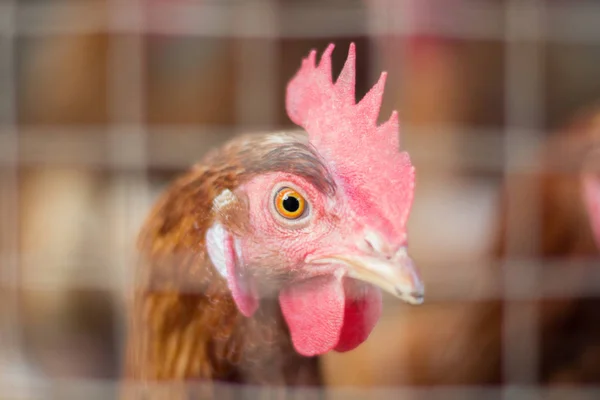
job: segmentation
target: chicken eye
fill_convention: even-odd
[[[290,219],[297,219],[303,215],[306,207],[306,202],[303,196],[296,191],[290,188],[282,188],[277,194],[275,198],[275,207],[279,214],[285,218]]]

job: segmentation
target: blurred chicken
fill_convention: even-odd
[[[571,295],[550,296],[542,290],[540,300],[498,301],[481,305],[475,314],[473,327],[461,334],[471,338],[471,351],[457,369],[464,383],[503,383],[507,378],[503,369],[506,334],[518,342],[524,333],[522,324],[513,324],[509,330],[503,332],[507,307],[536,308],[539,312],[539,319],[533,322],[535,339],[539,341],[539,363],[533,366],[535,382],[545,384],[597,384],[600,380],[599,348],[600,320],[597,315],[599,299],[585,296],[587,283],[593,281],[597,275],[595,260],[598,256],[598,239],[594,232],[597,227],[596,213],[598,178],[588,168],[598,161],[595,156],[595,144],[600,136],[599,114],[597,109],[580,115],[573,123],[550,139],[541,154],[540,172],[511,177],[513,184],[506,189],[506,201],[502,204],[503,211],[499,217],[499,228],[494,255],[500,262],[510,261],[524,272],[533,265],[520,260],[539,260],[540,269],[537,277],[540,288],[579,289],[584,296],[578,297]],[[510,197],[533,187],[541,194],[532,201],[539,201],[540,237],[537,242],[529,229],[513,230],[510,242],[506,241],[508,225],[516,219],[525,223],[530,207],[520,207],[509,212]],[[530,384],[531,376],[517,375],[511,378]],[[560,270],[552,264],[561,261]]]
[[[597,244],[600,248],[600,180],[598,179],[600,175],[600,156],[598,144],[600,144],[600,110],[594,110],[594,112],[586,115],[579,123],[574,126],[575,133],[579,135],[579,145],[584,149],[585,154],[582,158],[583,162],[581,172],[581,181],[584,200],[591,226]]]
[[[306,130],[301,132],[242,136],[213,153],[171,187],[157,205],[144,226],[140,244],[143,260],[140,269],[128,345],[128,377],[143,381],[219,380],[260,384],[314,385],[322,382],[316,356],[332,351],[350,351],[366,340],[381,314],[381,289],[415,305],[423,299],[423,286],[407,253],[406,223],[413,197],[414,171],[407,154],[398,152],[398,120],[395,112],[385,124],[377,126],[386,74],[359,103],[355,105],[355,49],[351,44],[346,64],[335,84],[331,83],[331,44],[323,55],[320,64],[315,67],[316,51],[312,51],[288,86],[286,104],[291,120]]]
[[[563,256],[568,264],[573,262],[573,271],[559,277],[563,285],[574,284],[582,293],[581,297],[561,300],[545,301],[543,310],[545,318],[542,336],[541,380],[554,384],[598,384],[600,380],[600,320],[597,313],[600,302],[596,296],[587,294],[588,282],[595,282],[597,275],[597,261],[600,244],[598,233],[598,160],[597,152],[600,135],[600,110],[596,107],[580,112],[574,121],[553,140],[547,152],[548,168],[550,172],[544,182],[546,193],[551,193],[552,199],[546,200],[545,217],[547,233],[542,244],[543,255],[547,258]]]

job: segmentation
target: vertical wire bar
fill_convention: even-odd
[[[235,118],[236,130],[252,128],[253,133],[258,129],[272,130],[276,124],[278,112],[276,104],[279,75],[279,62],[278,24],[279,12],[277,0],[267,0],[259,1],[248,0],[236,3],[233,15],[233,32],[236,42],[235,46],[236,70],[235,106],[236,110]],[[242,393],[249,389],[241,389]],[[260,103],[258,107],[253,106]]]
[[[524,185],[521,174],[525,172],[520,158],[536,157],[532,150],[540,140],[537,134],[543,105],[541,74],[542,58],[538,50],[544,4],[539,0],[510,0],[507,5],[506,14],[505,69],[505,117],[507,128],[505,139],[505,181],[509,193],[507,215],[506,259],[511,260],[513,254],[530,259],[537,257],[541,230],[539,207],[541,197],[537,185],[532,184]],[[531,387],[537,383],[539,355],[538,309],[536,303],[518,301],[535,292],[539,266],[537,262],[526,265],[508,262],[504,267],[504,304],[502,342],[502,369],[506,387],[504,393],[505,398],[536,398],[536,393],[521,387],[525,384]],[[519,239],[525,237],[531,239],[525,244]]]
[[[369,41],[369,51],[368,58],[370,62],[368,74],[369,78],[369,82],[376,82],[379,77],[381,66],[380,58],[385,50],[385,43],[389,37],[389,28],[390,20],[394,14],[394,6],[387,0],[371,0],[366,6],[366,29]]]
[[[17,79],[16,62],[16,50],[17,30],[16,21],[18,4],[13,0],[3,3],[0,33],[0,58],[0,121],[2,125],[0,129],[0,291],[0,309],[0,392],[12,398],[34,398],[40,395],[30,385],[35,373],[25,359],[21,336],[20,299],[21,282],[19,249],[20,225],[19,192],[19,140],[17,124],[16,83]]]
[[[19,257],[19,184],[18,180],[19,162],[18,154],[19,148],[19,142],[16,124],[15,51],[15,43],[16,37],[14,24],[16,16],[16,6],[12,0],[4,5],[3,27],[0,38],[3,52],[0,58],[0,87],[2,91],[0,95],[0,120],[3,125],[0,134],[0,156],[2,160],[0,172],[0,278],[3,284],[2,304],[0,306],[0,352],[0,366],[6,362],[7,367],[20,344],[18,329],[19,322],[18,311]]]
[[[147,148],[147,130],[145,126],[145,79],[144,62],[145,58],[144,37],[145,18],[143,1],[137,0],[110,0],[109,5],[109,29],[110,41],[107,70],[108,77],[110,124],[109,135],[111,154],[111,161],[114,165],[110,182],[112,189],[112,198],[109,207],[111,214],[111,253],[107,260],[113,268],[110,272],[114,288],[114,295],[119,299],[130,296],[131,283],[136,260],[135,245],[138,230],[149,206],[150,194],[147,172],[148,163]],[[117,315],[117,333],[119,338],[125,338],[125,315]],[[119,349],[122,355],[124,343],[118,343]],[[120,32],[134,32],[119,36]]]
[[[236,70],[236,126],[241,127],[256,126],[258,121],[264,121],[260,128],[268,129],[274,127],[277,121],[278,109],[274,106],[277,104],[279,73],[278,10],[277,0],[239,2],[235,4],[234,21],[234,35],[237,41],[236,48],[237,65]],[[271,107],[251,107],[256,104],[267,104]],[[266,33],[266,37],[261,36],[262,31]]]
[[[370,40],[369,47],[369,59],[371,63],[369,67],[369,81],[371,85],[378,80],[381,73],[384,69],[388,72],[387,88],[384,103],[389,101],[395,106],[391,108],[398,111],[402,114],[402,110],[397,108],[396,104],[401,105],[405,100],[398,95],[398,86],[394,83],[407,81],[407,71],[404,67],[401,50],[412,27],[407,11],[410,7],[410,2],[399,0],[370,0],[366,12],[367,24],[366,30]],[[385,121],[389,116],[389,112],[381,110],[380,121]]]

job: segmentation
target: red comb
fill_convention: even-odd
[[[341,176],[344,181],[351,182],[352,190],[366,194],[376,201],[389,218],[393,218],[394,223],[404,225],[412,202],[414,189],[414,169],[407,154],[399,151],[399,127],[397,111],[393,111],[387,122],[377,126],[387,73],[383,72],[378,81],[358,104],[355,100],[355,46],[352,42],[343,70],[334,84],[331,73],[331,55],[335,46],[331,43],[324,52],[318,66],[316,66],[316,51],[312,50],[307,58],[303,60],[301,68],[288,84],[286,103],[287,112],[292,121],[306,130],[310,141],[319,152],[328,160],[333,172]]]

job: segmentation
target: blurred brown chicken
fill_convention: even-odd
[[[594,223],[588,209],[582,185],[583,177],[600,134],[600,113],[596,108],[580,114],[573,123],[550,139],[542,152],[539,172],[523,174],[511,177],[513,184],[506,188],[506,199],[502,204],[503,211],[499,218],[499,229],[493,256],[502,263],[508,261],[523,272],[535,266],[525,260],[539,260],[538,287],[576,290],[563,295],[540,291],[542,298],[538,300],[523,300],[483,302],[477,306],[473,327],[461,333],[470,339],[470,351],[456,367],[441,379],[442,383],[461,384],[501,384],[507,380],[503,366],[506,334],[518,341],[528,331],[518,322],[505,332],[507,307],[538,308],[539,320],[533,321],[535,338],[539,341],[539,362],[533,366],[535,382],[543,384],[590,384],[600,382],[600,359],[598,351],[600,347],[600,319],[597,314],[599,299],[586,296],[586,283],[596,278],[598,248],[592,227]],[[512,235],[508,243],[506,232],[510,223],[516,219],[522,224],[529,219],[530,207],[521,207],[508,211],[511,203],[507,199],[534,187],[541,197],[529,196],[529,201],[539,202],[540,233],[539,242],[530,229],[512,229]],[[518,373],[510,378],[512,382],[531,383],[532,376]],[[423,381],[441,383],[439,378],[426,377],[422,373]],[[558,270],[553,264],[559,260],[562,268]],[[500,277],[502,267],[498,266],[496,271]],[[582,297],[572,295],[581,290]]]
[[[545,155],[547,173],[542,181],[543,198],[542,209],[544,235],[540,244],[540,257],[550,262],[560,257],[568,269],[556,276],[555,282],[567,287],[572,285],[581,293],[581,297],[542,301],[541,361],[540,380],[550,384],[597,384],[600,380],[600,320],[597,313],[600,301],[588,292],[586,283],[595,281],[599,246],[593,229],[595,216],[589,212],[587,197],[584,188],[584,178],[589,176],[589,168],[598,162],[595,154],[600,133],[600,109],[592,108],[579,113],[571,125],[557,135],[550,144]]]

